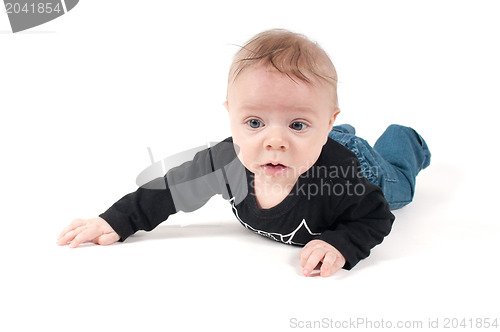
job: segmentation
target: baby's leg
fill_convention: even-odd
[[[412,201],[414,195],[416,182],[416,177],[421,170],[429,166],[430,162],[431,154],[424,139],[414,130],[411,128],[398,125],[390,125],[377,141],[374,146],[374,150],[391,166],[383,169],[383,178],[380,179],[380,184],[388,200],[392,202],[392,209],[400,208],[406,205]]]
[[[425,142],[413,129],[397,125],[391,125],[378,140],[373,148],[364,140],[354,135],[355,131],[351,125],[334,126],[328,136],[345,146],[355,153],[359,160],[363,175],[371,182],[381,187],[391,209],[399,209],[412,201],[415,188],[415,178],[419,171],[430,164],[430,153]]]

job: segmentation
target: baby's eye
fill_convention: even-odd
[[[291,128],[298,131],[305,129],[307,126],[307,125],[301,122],[294,122],[290,125],[290,129]]]
[[[247,123],[251,128],[256,129],[262,126],[262,122],[256,119],[252,119],[247,122]]]

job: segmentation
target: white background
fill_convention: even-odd
[[[498,128],[500,65],[498,5],[491,1],[173,1],[82,0],[71,12],[53,21],[18,34],[11,33],[7,15],[0,13],[0,133],[1,154],[0,331],[178,331],[198,329],[284,331],[293,330],[292,317],[300,321],[365,319],[379,321],[421,320],[425,328],[430,320],[438,319],[441,328],[445,318],[498,318],[499,306]],[[351,271],[341,271],[331,278],[301,277],[297,249],[252,234],[239,225],[224,199],[215,196],[204,208],[190,214],[177,214],[150,233],[140,232],[123,243],[105,247],[89,245],[74,249],[55,246],[56,235],[73,219],[94,217],[126,193],[136,189],[135,176],[149,164],[148,146],[158,159],[229,136],[227,116],[222,104],[225,99],[227,74],[233,53],[252,36],[269,28],[284,28],[305,34],[322,45],[335,63],[339,77],[340,123],[353,123],[359,135],[373,143],[389,123],[413,126],[425,138],[433,154],[432,165],[419,175],[415,200],[410,206],[395,212],[397,218],[391,235]]]

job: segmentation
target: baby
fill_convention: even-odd
[[[332,126],[340,111],[337,98],[337,76],[334,66],[325,51],[304,36],[280,28],[260,33],[247,42],[237,53],[230,68],[226,101],[224,105],[228,112],[232,136],[214,146],[198,152],[193,159],[169,170],[165,175],[152,180],[121,199],[98,217],[86,220],[76,219],[59,234],[58,244],[75,248],[85,242],[107,245],[124,240],[139,230],[150,231],[177,211],[192,211],[201,207],[214,195],[219,194],[228,200],[238,221],[248,229],[280,242],[302,246],[299,256],[303,274],[308,277],[318,267],[323,278],[329,276],[341,269],[350,269],[369,255],[371,249],[382,241],[390,232],[394,217],[390,210],[402,207],[412,201],[417,173],[430,164],[430,153],[424,140],[411,128],[395,125],[390,126],[373,147],[355,135],[354,128],[348,125]]]

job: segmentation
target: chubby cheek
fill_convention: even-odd
[[[311,167],[316,162],[320,155],[322,150],[322,145],[318,150],[318,147],[314,147],[312,144],[307,146],[300,150],[306,152],[304,153],[299,154],[301,161],[302,168],[301,171],[305,171]]]
[[[235,146],[235,150],[237,154],[237,156],[240,161],[247,169],[251,170],[252,168],[252,161],[255,161],[255,157],[250,150],[248,144],[244,144],[245,140],[239,140],[233,136],[233,143]]]

